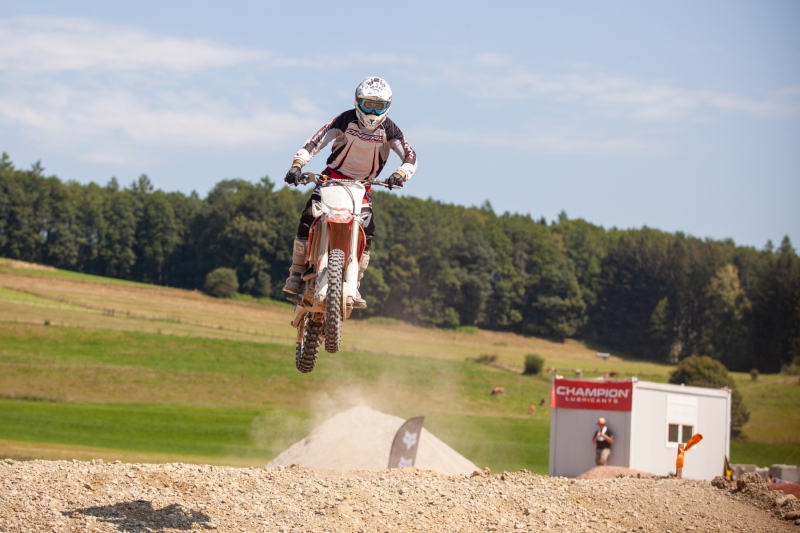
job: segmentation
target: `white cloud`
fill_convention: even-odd
[[[462,64],[398,55],[351,52],[328,57],[298,58],[281,57],[272,52],[211,41],[159,35],[136,29],[74,18],[0,18],[0,127],[75,153],[86,160],[130,161],[153,146],[218,147],[228,149],[258,146],[270,147],[294,145],[327,120],[309,99],[282,99],[274,107],[261,103],[264,95],[228,86],[211,88],[204,82],[208,70],[246,65],[255,88],[262,82],[265,68],[284,67],[321,71],[356,67],[376,71],[386,65],[413,66],[412,76],[417,84],[445,78],[473,98],[504,99],[544,98],[590,114],[670,124],[680,120],[713,121],[719,110],[768,117],[786,117],[800,112],[800,85],[785,88],[758,100],[710,89],[688,90],[669,80],[648,81],[602,73],[587,73],[587,67],[576,67],[576,73],[556,75],[532,72],[514,66],[508,56],[482,52]],[[669,151],[651,130],[640,135],[588,134],[566,124],[562,130],[516,134],[512,132],[451,131],[420,127],[414,134],[415,140],[515,147],[550,153],[583,154],[657,154]],[[269,87],[263,87],[266,95],[279,99]]]
[[[190,39],[171,36],[158,35],[137,29],[78,18],[50,17],[0,18],[0,69],[16,73],[40,74],[73,71],[137,71],[155,69],[178,72],[188,72],[253,63],[268,67],[291,67],[327,70],[356,65],[386,65],[415,63],[414,57],[391,54],[353,52],[310,58],[283,57],[269,51],[244,47],[237,47],[207,39]]]
[[[547,131],[527,133],[485,132],[458,130],[451,130],[440,128],[415,128],[410,130],[409,138],[417,142],[439,143],[507,147],[515,154],[520,150],[533,150],[541,153],[558,154],[625,155],[652,155],[668,153],[668,148],[661,142],[628,137],[599,138],[567,132]]]
[[[242,108],[198,92],[163,92],[145,97],[123,89],[113,89],[99,93],[82,91],[62,85],[35,92],[19,91],[0,95],[0,123],[52,145],[75,150],[81,158],[91,160],[126,161],[134,158],[138,147],[173,146],[234,149],[261,146],[265,148],[284,145],[289,138],[293,147],[298,138],[307,135],[323,123],[317,109],[307,102],[299,102],[292,106],[304,110],[300,112],[276,111],[260,104]]]
[[[239,93],[235,96],[205,93],[190,75],[213,69],[256,63],[273,66],[292,62],[265,51],[231,46],[213,41],[157,35],[134,29],[73,18],[17,18],[0,20],[0,124],[6,130],[72,153],[85,160],[113,162],[131,162],[153,147],[172,146],[227,149],[282,146],[290,140],[292,146],[324,122],[319,110],[307,100],[285,101],[280,109],[275,109]]]
[[[754,100],[740,95],[707,89],[684,89],[667,80],[647,82],[628,77],[605,74],[581,74],[545,75],[511,67],[504,75],[496,72],[477,72],[473,69],[464,70],[459,67],[445,68],[448,76],[456,78],[463,89],[471,96],[485,98],[503,98],[516,99],[548,96],[566,102],[581,104],[593,111],[612,112],[623,118],[651,121],[665,121],[692,118],[698,115],[707,115],[709,108],[746,113],[768,118],[783,118],[800,113],[800,85],[791,86],[771,93],[761,100]]]
[[[0,19],[0,69],[30,73],[91,70],[119,71],[149,69],[165,69],[175,71],[193,71],[201,69],[230,66],[275,58],[272,54],[259,50],[232,46],[204,39],[189,39],[156,35],[139,30],[75,18],[58,18],[27,17],[23,18]]]
[[[510,64],[510,58],[507,56],[498,54],[490,53],[480,53],[482,54],[477,54],[474,58],[475,63],[479,65],[494,67],[499,66],[504,66]]]
[[[800,112],[800,83],[771,92],[763,101],[754,101],[738,95],[707,90],[697,92],[699,98],[710,106],[722,109],[750,113],[759,116],[781,118]]]

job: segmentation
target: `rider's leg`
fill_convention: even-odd
[[[370,216],[367,224],[364,228],[366,243],[365,250],[359,262],[358,283],[356,290],[356,294],[353,300],[353,309],[365,309],[367,305],[366,301],[361,297],[359,289],[360,287],[360,283],[368,266],[370,257],[369,250],[373,239],[375,235],[375,228],[374,217]],[[371,206],[367,208],[362,208],[362,210],[369,209],[371,216],[372,212]]]
[[[312,201],[320,201],[319,187],[314,190],[303,211],[295,240],[293,244],[292,263],[289,269],[289,276],[282,291],[292,294],[297,294],[302,283],[301,276],[307,267],[306,259],[309,231],[310,227],[314,220],[311,210]]]
[[[361,296],[359,291],[361,280],[363,279],[364,273],[368,266],[370,256],[369,251],[365,251],[360,259],[359,264],[358,279],[357,277],[358,284],[356,290],[356,294],[353,300],[353,309],[365,309],[367,305],[366,301]]]
[[[292,263],[289,269],[289,275],[282,290],[290,294],[298,294],[302,283],[301,275],[307,268],[306,263],[307,239],[301,239],[298,235],[295,239],[293,244]]]

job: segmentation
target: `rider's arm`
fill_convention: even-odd
[[[294,158],[293,166],[304,166],[321,150],[333,140],[343,135],[347,125],[345,115],[349,112],[345,112],[335,118],[323,127],[311,137],[295,155]]]
[[[391,120],[387,118],[385,125],[387,136],[387,141],[390,145],[391,149],[401,158],[402,163],[397,172],[403,175],[405,180],[409,180],[415,172],[417,167],[416,153],[406,140],[401,130]]]

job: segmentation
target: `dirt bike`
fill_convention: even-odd
[[[298,293],[288,298],[296,306],[291,324],[297,329],[296,368],[306,374],[315,368],[320,344],[324,338],[325,350],[329,353],[335,353],[340,349],[342,324],[351,314],[358,284],[359,262],[367,241],[363,229],[372,213],[368,211],[362,213],[362,202],[366,192],[365,185],[389,186],[384,182],[377,180],[360,182],[327,178],[310,173],[304,173],[299,184],[315,183],[320,186],[321,201],[312,203],[312,213],[315,218],[309,233],[306,259],[309,266],[301,276],[302,284]]]

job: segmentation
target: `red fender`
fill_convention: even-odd
[[[329,249],[340,249],[344,251],[345,255],[345,265],[349,262],[350,238],[352,230],[352,222],[347,224],[339,223],[328,223],[329,231]],[[360,261],[366,247],[366,236],[363,228],[359,223],[359,232],[358,237],[359,241],[356,247],[357,261]]]
[[[345,255],[345,265],[347,264],[350,246],[350,237],[352,221],[349,223],[334,223],[328,222],[328,238],[329,250],[339,249],[343,251]]]
[[[331,249],[341,248],[345,253],[346,261],[349,254],[349,241],[352,221],[348,225],[336,223],[328,223],[331,236],[329,240]],[[360,262],[366,247],[366,235],[363,226],[359,225],[359,242],[357,246],[357,260]],[[306,255],[306,262],[310,262],[310,256],[313,246],[312,246],[315,229],[318,222],[322,217],[317,217],[312,223],[309,228],[308,244]],[[347,230],[346,234],[342,235],[344,232],[338,230],[334,230],[334,227],[345,227],[346,225]],[[333,238],[336,233],[337,237]]]

